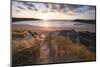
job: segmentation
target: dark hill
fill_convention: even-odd
[[[76,22],[81,22],[86,23],[95,24],[96,22],[96,20],[87,20],[79,19],[75,19],[77,20],[72,20]]]
[[[42,19],[30,18],[12,18],[12,22],[20,21],[24,21],[33,20],[40,20]]]

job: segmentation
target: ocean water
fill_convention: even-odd
[[[40,26],[47,27],[51,27],[64,28],[70,28],[68,29],[72,28],[70,29],[83,30],[95,32],[95,24],[92,24],[80,22],[66,21],[35,21],[29,20],[31,21],[21,21],[11,23],[13,24],[26,24],[34,26]]]

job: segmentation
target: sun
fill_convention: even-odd
[[[49,13],[38,13],[39,16],[38,17],[43,20],[47,20],[48,19],[48,15],[47,14]]]
[[[44,27],[49,27],[49,23],[45,20],[44,21]]]

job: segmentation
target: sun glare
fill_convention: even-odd
[[[44,24],[43,26],[45,27],[49,27],[49,25],[48,21],[50,17],[48,13],[41,13],[41,16],[38,16],[43,20]]]
[[[44,27],[49,27],[49,25],[47,21],[45,19],[44,21]]]
[[[40,13],[39,16],[39,18],[45,21],[45,20],[49,20],[47,19],[51,17],[47,14],[49,13]]]

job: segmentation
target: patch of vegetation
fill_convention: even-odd
[[[22,32],[13,33],[13,35],[16,35],[16,37],[14,37],[15,39],[12,40],[12,51],[13,57],[12,55],[13,61],[13,65],[20,65],[35,64],[41,64],[50,63],[65,62],[69,62],[84,61],[94,61],[96,60],[96,56],[95,52],[91,51],[88,47],[83,45],[83,44],[78,42],[74,43],[71,39],[66,37],[63,35],[61,35],[61,33],[63,32],[64,34],[64,31],[57,31],[57,32],[61,32],[60,33],[60,35],[52,35],[51,32],[47,33],[49,34],[45,33],[46,37],[43,37],[45,38],[41,40],[41,37],[42,33],[40,32],[39,31],[36,37],[38,37],[38,39],[34,37],[33,37],[30,39],[25,39],[24,37],[20,40],[16,40],[17,35],[18,37],[20,33],[24,33]],[[34,34],[33,30],[32,33],[33,34]],[[55,33],[55,31],[53,32],[52,33]]]

